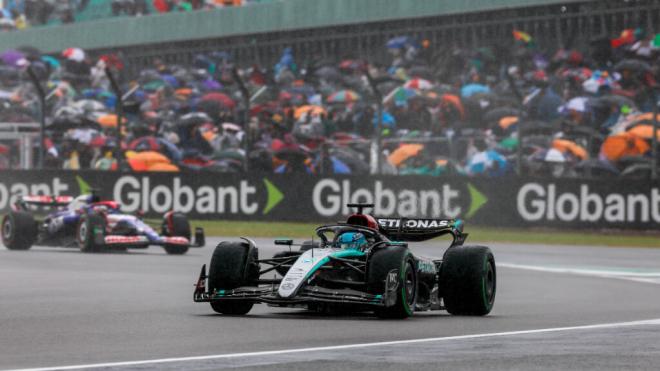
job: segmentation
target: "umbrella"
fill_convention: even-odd
[[[167,84],[164,80],[160,79],[156,80],[153,80],[143,85],[142,88],[143,90],[151,92],[155,91],[167,85]]]
[[[552,143],[552,148],[556,149],[560,151],[565,154],[570,154],[582,160],[586,160],[588,158],[588,154],[585,148],[579,145],[572,141],[564,139],[555,139]]]
[[[491,91],[489,87],[482,84],[481,84],[471,83],[473,84],[468,84],[462,87],[461,90],[461,95],[463,98],[467,98],[479,93],[483,93],[486,94],[491,92],[489,91]]]
[[[386,43],[386,47],[389,49],[400,49],[404,48],[408,46],[419,47],[419,45],[415,39],[408,36],[399,36],[391,39]]]
[[[130,142],[127,149],[138,152],[147,151],[160,151],[160,144],[157,137],[152,136],[144,136],[146,137],[141,137]]]
[[[25,59],[25,54],[17,50],[10,49],[5,51],[0,54],[0,58],[4,64],[9,65],[7,66],[17,67],[22,64]]]
[[[633,72],[649,72],[652,70],[650,65],[643,61],[635,59],[627,59],[617,63],[614,67],[614,71],[622,71],[627,70]]]
[[[570,111],[570,110],[583,113],[587,111],[588,98],[584,97],[575,97],[570,100],[564,105],[560,107],[560,110],[564,112]]]
[[[607,177],[615,176],[619,175],[619,170],[608,162],[595,159],[591,159],[582,161],[577,164],[573,168],[578,175],[579,176]]]
[[[407,81],[404,85],[404,87],[410,89],[425,90],[429,90],[433,88],[433,84],[429,81],[421,78],[414,78],[412,79]]]
[[[227,95],[223,93],[216,92],[212,92],[202,96],[201,101],[204,102],[216,102],[229,109],[235,108],[236,104],[233,99],[232,99]]]
[[[127,159],[137,161],[143,162],[147,167],[147,168],[155,164],[160,163],[164,163],[168,164],[171,163],[170,159],[163,154],[155,151],[147,151],[141,152],[127,151],[125,155]]]
[[[339,69],[347,71],[352,71],[364,69],[366,67],[366,63],[362,61],[358,60],[354,60],[348,59],[350,60],[346,60],[342,61],[339,65]]]
[[[596,71],[591,78],[585,80],[582,85],[584,90],[590,93],[596,94],[602,87],[607,87],[612,88],[616,85],[616,81],[606,72]]]
[[[327,80],[341,80],[343,76],[341,74],[336,68],[329,66],[324,66],[314,71],[314,75]]]
[[[154,172],[179,172],[180,170],[176,165],[169,163],[155,163],[155,164],[148,166],[148,167],[147,171]]]
[[[396,120],[394,116],[388,112],[384,111],[383,110],[382,117],[382,125],[391,128],[396,126]],[[379,121],[377,111],[374,115],[372,122],[374,125],[374,127],[377,127]]]
[[[206,113],[200,112],[193,112],[180,117],[178,123],[181,126],[186,126],[199,125],[212,122],[214,121]]]
[[[543,162],[550,163],[563,163],[568,161],[568,158],[560,150],[553,148],[545,149],[537,152],[531,155],[530,158],[533,161]]]
[[[329,96],[326,100],[329,103],[353,103],[358,101],[362,98],[359,94],[352,90],[341,90],[334,93]]]
[[[627,130],[627,132],[644,139],[652,139],[654,129],[653,131],[653,125],[642,124],[644,125],[637,125]],[[656,136],[659,140],[660,138],[660,129],[656,129]]]
[[[384,103],[385,103],[393,99],[396,105],[405,105],[409,99],[420,95],[416,90],[403,87],[398,87],[392,91],[383,99]]]
[[[493,150],[488,150],[486,151],[478,152],[469,159],[466,168],[467,175],[486,174],[496,176],[502,175],[506,172],[508,165],[506,158],[499,153]]]
[[[294,111],[294,117],[295,119],[299,119],[302,115],[306,114],[313,115],[317,115],[326,114],[327,112],[323,107],[315,105],[305,105],[298,108]]]
[[[106,110],[106,106],[102,103],[98,101],[90,99],[83,99],[72,104],[72,106],[81,110],[85,112],[95,112],[102,111]]]
[[[118,123],[118,118],[116,114],[106,114],[108,115],[104,115],[97,118],[96,122],[105,128],[116,128]],[[123,117],[122,122],[124,124],[128,121],[124,118]]]
[[[388,157],[389,163],[395,166],[399,166],[405,161],[410,158],[418,155],[424,148],[424,144],[403,144],[391,153]]]
[[[639,156],[649,151],[650,147],[648,143],[644,139],[640,138],[633,134],[626,132],[607,137],[601,147],[601,154],[610,161],[616,161],[623,157],[630,156]]]
[[[66,58],[71,61],[80,62],[84,61],[86,56],[84,50],[83,50],[79,48],[67,48],[62,52],[62,56]]]

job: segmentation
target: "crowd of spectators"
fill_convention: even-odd
[[[58,56],[45,56],[29,48],[0,52],[2,122],[35,122],[39,111],[35,91],[24,73],[29,65],[48,89],[48,167],[111,169],[125,166],[137,171],[177,171],[186,169],[237,172],[246,169],[274,172],[339,173],[365,174],[376,171],[376,163],[384,173],[441,175],[453,173],[497,177],[516,173],[550,176],[649,177],[652,160],[655,91],[660,37],[632,28],[613,38],[604,36],[590,41],[589,48],[548,50],[536,45],[532,35],[514,30],[510,46],[452,49],[408,36],[395,37],[382,46],[386,58],[316,58],[311,55],[296,55],[288,47],[273,66],[237,65],[230,54],[222,51],[197,55],[190,66],[172,65],[158,60],[135,76],[126,75],[120,55],[105,55],[93,59],[82,50],[71,47]],[[120,79],[124,97],[124,121],[115,116],[116,100],[104,68],[111,68]],[[121,143],[116,141],[118,126],[123,126]],[[8,148],[3,156],[16,159]],[[378,113],[379,102],[385,108],[381,117]]]
[[[75,22],[79,14],[86,11],[94,13],[89,17],[93,19],[107,16],[119,16],[123,15],[136,16],[181,11],[209,10],[223,7],[240,6],[267,1],[268,0],[101,0],[0,0],[0,8],[3,12],[0,16],[0,31],[22,30],[32,26],[39,26],[53,23],[66,24]]]

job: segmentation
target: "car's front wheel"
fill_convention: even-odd
[[[163,220],[162,231],[163,235],[171,237],[184,237],[190,240],[191,236],[191,228],[188,220],[186,216],[180,213],[168,213]],[[164,248],[168,255],[183,255],[188,251],[189,247],[180,245],[170,244],[166,244]]]
[[[406,318],[412,316],[417,298],[418,285],[417,278],[413,256],[407,248],[401,247],[389,247],[374,252],[368,261],[367,280],[368,288],[369,292],[375,295],[392,296],[388,301],[387,306],[379,308],[375,310],[376,315],[382,318]],[[390,291],[386,292],[389,287]],[[389,284],[385,283],[389,280]]]
[[[221,242],[215,249],[210,263],[208,279],[209,292],[215,293],[234,289],[238,287],[250,285],[259,278],[258,252],[256,248],[251,248],[247,243],[239,242]],[[248,313],[252,309],[254,302],[247,300],[228,299],[228,300],[213,301],[210,303],[213,310],[219,313],[233,315],[243,315]]]
[[[82,252],[97,252],[103,249],[106,226],[105,218],[101,215],[94,213],[81,216],[76,233],[76,239],[79,247]]]

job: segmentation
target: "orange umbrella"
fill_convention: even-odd
[[[161,153],[154,151],[135,152],[131,151],[127,151],[125,155],[127,159],[136,161],[144,163],[147,168],[149,168],[155,164],[163,163],[167,164],[171,163],[170,159]]]
[[[398,166],[402,163],[408,159],[417,155],[425,146],[421,144],[403,144],[389,155],[388,160],[393,166]]]
[[[157,163],[150,166],[149,165],[148,171],[167,172],[180,172],[179,168],[175,165],[170,163]]]
[[[637,136],[644,139],[652,139],[653,131],[653,126],[651,125],[637,125],[632,128],[627,131],[627,132]],[[660,138],[660,129],[656,129],[656,136],[659,140]]]
[[[555,139],[552,144],[552,147],[564,153],[569,153],[585,161],[588,157],[588,154],[585,148],[579,145],[574,142],[569,140],[559,139]]]
[[[653,113],[642,113],[644,114],[640,114],[629,116],[631,117],[626,118],[626,122],[630,123],[626,126],[632,126],[636,124],[645,122],[652,123],[653,119]],[[659,122],[660,122],[660,115],[659,113],[656,117]]]
[[[498,123],[499,127],[503,129],[504,130],[508,129],[510,126],[519,122],[519,118],[516,116],[507,116],[502,118],[501,118]]]
[[[127,158],[127,161],[129,165],[133,171],[140,172],[146,171],[149,169],[148,168],[147,164],[143,161],[137,159]]]
[[[601,148],[601,152],[609,161],[615,161],[626,156],[638,156],[647,152],[650,148],[649,144],[643,139],[633,134],[626,132],[611,136],[606,139]]]
[[[100,125],[106,128],[115,128],[117,127],[118,119],[117,115],[113,114],[107,114],[109,115],[105,115],[98,117],[97,121]],[[128,121],[124,118],[123,117],[122,122],[124,124]]]
[[[299,119],[302,115],[307,113],[313,115],[317,115],[324,114],[327,112],[323,107],[316,105],[305,105],[298,108],[294,111],[294,117],[295,119]]]

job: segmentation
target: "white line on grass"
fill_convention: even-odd
[[[199,356],[120,362],[52,367],[13,370],[16,371],[39,371],[72,370],[95,368],[124,367],[130,366],[151,365],[167,363],[199,361],[236,358],[258,357],[311,352],[343,350],[350,349],[389,346],[395,345],[440,342],[510,336],[573,331],[617,328],[635,326],[660,326],[660,318],[650,320],[578,326],[503,332],[453,336],[381,342],[353,344],[319,347],[254,352]]]

